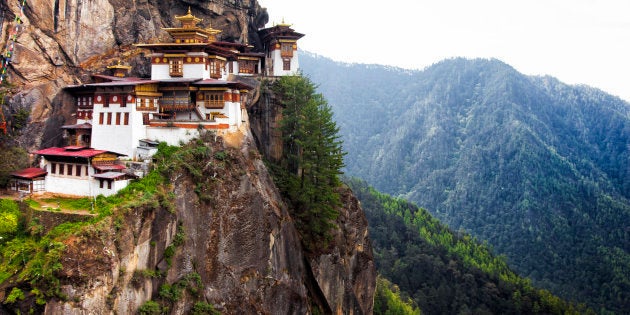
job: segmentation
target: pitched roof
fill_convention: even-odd
[[[57,147],[53,147],[39,150],[34,153],[37,154],[47,156],[56,156],[71,157],[90,158],[103,153],[107,153],[114,154],[119,156],[123,156],[124,154],[114,152],[105,150],[99,150],[91,148],[85,147],[69,146],[64,148]]]
[[[230,81],[211,79],[204,79],[206,80],[201,80],[193,83],[195,84],[192,85],[199,86],[228,86],[233,88],[242,89],[252,90],[254,88],[249,85],[242,82],[234,81]]]
[[[12,176],[27,179],[31,179],[47,175],[47,171],[43,169],[39,168],[33,168],[28,168],[24,169],[11,173]]]

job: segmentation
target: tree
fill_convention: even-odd
[[[276,173],[280,177],[278,185],[294,206],[303,237],[307,238],[307,244],[313,241],[326,241],[330,238],[327,232],[334,226],[333,221],[338,217],[337,207],[341,205],[339,195],[334,189],[340,185],[339,176],[342,172],[344,154],[338,133],[339,129],[332,118],[332,110],[322,95],[315,92],[315,87],[309,79],[301,76],[287,76],[279,79],[274,86],[274,91],[279,97],[282,108],[282,114],[281,129],[283,137],[283,155]]]

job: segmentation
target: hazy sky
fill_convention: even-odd
[[[258,0],[262,6],[267,8],[271,18],[268,26],[282,22],[291,23],[296,31],[307,35],[298,42],[301,48],[339,61],[390,65],[413,69],[421,69],[449,57],[490,57],[500,59],[527,75],[551,75],[568,84],[587,84],[630,101],[630,0],[405,0],[372,1],[341,0],[298,1],[294,0]]]

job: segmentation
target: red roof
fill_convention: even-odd
[[[252,87],[247,84],[241,82],[235,81],[230,81],[211,79],[206,79],[192,83],[196,86],[228,86],[233,88],[242,89],[246,89],[250,90],[253,89]]]
[[[21,170],[11,173],[12,176],[27,179],[31,179],[43,176],[44,176],[48,173],[44,169],[38,168],[27,168],[22,170]]]
[[[103,150],[99,150],[91,148],[83,147],[70,146],[62,148],[57,147],[53,147],[36,151],[35,154],[47,156],[56,156],[71,157],[90,158],[103,153],[109,153],[121,156],[122,154],[114,152]]]

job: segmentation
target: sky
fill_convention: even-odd
[[[520,72],[529,75],[549,75],[569,84],[587,84],[630,102],[630,0],[397,0],[378,1],[366,0],[328,0],[310,1],[288,0],[257,0],[261,5],[267,8],[270,18],[267,27],[284,22],[291,24],[293,29],[306,35],[297,43],[301,49],[327,57],[337,61],[389,65],[410,69],[422,69],[447,58],[457,57],[478,58],[496,58],[510,65]]]

